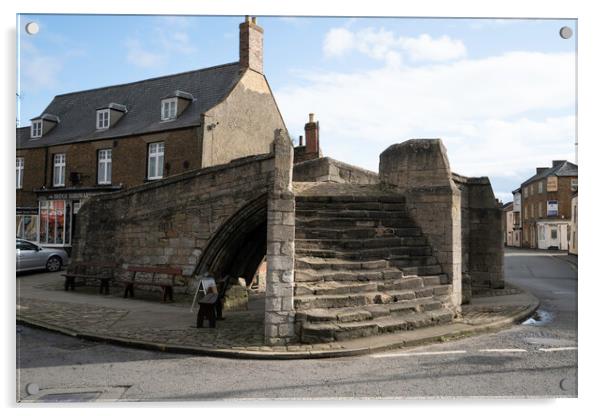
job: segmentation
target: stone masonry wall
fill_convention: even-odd
[[[351,165],[326,157],[310,160],[295,164],[293,170],[293,181],[298,182],[332,182],[362,184],[377,184],[379,181],[377,173],[373,172]]]
[[[490,182],[486,177],[476,178],[468,178],[454,174],[452,179],[461,190],[463,226],[463,245],[466,249],[463,252],[462,272],[470,277],[470,285],[473,291],[482,288],[504,288],[503,267],[503,244],[501,236],[502,224],[502,210],[496,200]],[[469,296],[465,301],[470,300]]]
[[[268,192],[275,159],[269,154],[238,160],[226,165],[197,170],[119,192],[95,197],[83,205],[78,213],[72,258],[73,262],[87,261],[116,263],[123,268],[130,264],[141,265],[165,265],[183,268],[184,275],[190,276],[204,250],[221,225],[247,203]]]
[[[397,190],[405,195],[409,213],[421,228],[431,245],[434,253],[443,270],[449,277],[452,288],[449,307],[459,314],[462,297],[461,291],[462,283],[462,259],[461,196],[460,191],[451,179],[451,174],[445,148],[440,139],[415,139],[391,146],[380,155],[379,177],[382,184]]]
[[[293,148],[290,140],[283,130],[277,130],[274,142],[274,181],[268,196],[268,217],[266,295],[265,322],[265,338],[267,343],[271,345],[285,345],[295,340],[294,325],[295,312],[294,307],[294,275],[295,203],[292,185]]]

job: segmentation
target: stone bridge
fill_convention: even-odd
[[[293,166],[293,146],[284,131],[276,130],[271,153],[234,160],[230,163],[189,172],[119,192],[94,197],[82,206],[77,216],[72,262],[88,261],[117,263],[124,269],[129,265],[165,265],[181,267],[184,271],[184,285],[192,292],[204,270],[218,277],[227,275],[242,277],[249,283],[265,256],[267,264],[265,314],[265,340],[270,345],[346,339],[445,323],[461,313],[461,303],[470,301],[470,287],[502,287],[502,259],[501,212],[486,178],[465,178],[451,173],[441,140],[413,140],[392,146],[381,154],[379,175],[327,158],[321,158]]]

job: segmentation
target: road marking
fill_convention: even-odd
[[[464,354],[468,352],[464,350],[452,350],[450,351],[439,351],[427,352],[401,353],[397,353],[375,354],[371,356],[374,358],[400,357],[419,356],[442,355],[453,354]]]
[[[482,352],[491,352],[496,353],[496,352],[500,353],[511,352],[527,352],[527,350],[523,349],[514,349],[508,348],[510,349],[481,349],[477,351]]]
[[[553,348],[539,348],[538,350],[543,352],[547,352],[566,351],[571,351],[579,349],[576,347],[555,347]]]

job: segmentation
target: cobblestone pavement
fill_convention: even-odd
[[[410,336],[412,343],[421,338],[432,339],[452,331],[467,332],[480,325],[488,325],[522,313],[527,313],[534,308],[533,299],[514,287],[501,292],[478,297],[473,305],[465,306],[463,317],[450,325],[417,330],[341,342],[279,346],[264,346],[264,329],[263,296],[256,294],[250,296],[249,310],[240,312],[224,312],[225,319],[218,321],[217,328],[195,328],[196,313],[190,311],[191,297],[183,294],[176,296],[176,303],[162,304],[157,293],[136,292],[136,299],[123,299],[118,289],[108,296],[98,295],[96,287],[78,287],[76,292],[65,292],[62,288],[62,278],[58,272],[23,276],[18,280],[17,319],[22,322],[83,336],[89,335],[96,338],[143,344],[155,349],[186,348],[209,351],[213,350],[239,352],[279,353],[286,352],[305,353],[368,349],[388,344],[400,346],[405,342],[404,337]]]

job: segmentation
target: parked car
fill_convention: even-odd
[[[48,248],[42,247],[32,242],[16,238],[16,270],[21,271],[43,269],[52,272],[58,271],[69,262],[69,258],[66,252],[61,249]]]

